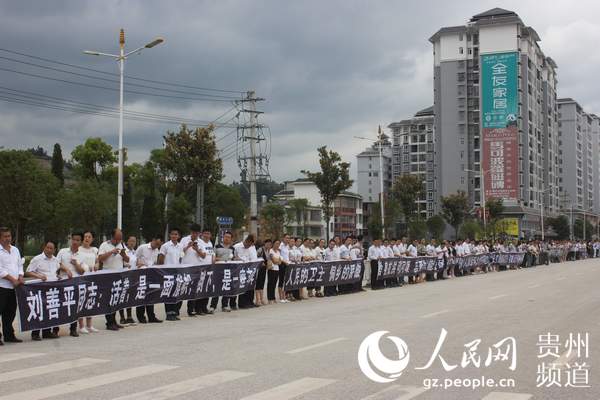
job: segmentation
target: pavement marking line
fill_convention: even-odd
[[[556,278],[556,282],[557,281],[565,280],[567,278],[563,276],[561,277]]]
[[[445,310],[442,310],[428,314],[423,315],[419,318],[427,319],[425,318],[430,318],[438,315],[450,312],[451,311],[447,309],[443,309]]]
[[[16,353],[4,354],[0,355],[0,363],[14,361],[30,358],[36,357],[43,356],[46,354],[44,353],[30,353],[25,352],[21,353]]]
[[[530,399],[534,396],[530,394],[517,393],[503,392],[491,392],[481,400],[526,400]]]
[[[219,385],[225,383],[238,379],[253,375],[252,373],[228,370],[224,370],[216,373],[210,374],[187,380],[182,381],[148,390],[116,398],[113,400],[145,400],[149,399],[158,400],[168,399],[187,394],[197,391],[201,389]]]
[[[529,290],[530,289],[536,288],[541,286],[541,284],[536,284],[528,286]]]
[[[79,359],[71,360],[44,365],[23,369],[10,371],[2,373],[0,373],[0,382],[4,382],[12,380],[32,377],[76,368],[84,367],[101,363],[109,362],[109,360],[89,358],[81,358]]]
[[[27,390],[2,396],[0,396],[0,400],[41,400],[56,396],[64,395],[109,384],[140,377],[177,368],[179,368],[175,366],[152,364],[145,366],[127,369],[101,375],[91,376],[76,380],[39,388]]]
[[[506,297],[509,295],[507,294],[501,294],[499,295],[494,296],[490,297],[489,296],[489,300],[495,300],[501,298]]]
[[[415,398],[429,389],[422,387],[413,386],[405,385],[392,385],[392,386],[375,393],[366,397],[360,400],[409,400]],[[401,396],[394,397],[399,394]]]
[[[568,350],[565,352],[558,358],[552,363],[556,368],[561,369],[569,363],[572,359],[576,358],[577,354],[577,351],[572,350],[569,352]]]
[[[289,400],[301,395],[318,389],[336,382],[337,380],[305,377],[273,388],[256,394],[244,397],[239,400]]]
[[[348,340],[349,339],[344,337],[341,337],[337,338],[322,342],[307,346],[300,348],[295,349],[285,352],[287,354],[295,354],[310,350],[321,347],[325,346],[342,341]]]

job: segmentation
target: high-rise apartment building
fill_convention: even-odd
[[[434,52],[434,140],[436,144],[435,159],[436,205],[440,197],[455,193],[459,190],[465,191],[474,207],[478,207],[487,199],[500,196],[504,201],[506,216],[518,219],[520,232],[525,236],[540,234],[540,207],[544,208],[545,215],[555,214],[560,208],[558,158],[558,120],[556,99],[557,67],[552,59],[545,56],[538,43],[540,39],[535,30],[524,23],[515,12],[496,8],[474,16],[464,25],[440,28],[430,39]]]

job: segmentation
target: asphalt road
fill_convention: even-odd
[[[600,296],[598,285],[600,278],[600,260],[587,260],[514,271],[507,271],[335,297],[262,307],[257,309],[192,318],[184,317],[178,322],[128,327],[118,332],[105,331],[76,338],[65,336],[59,339],[31,342],[28,333],[18,334],[26,341],[21,344],[7,344],[0,349],[0,400],[11,399],[25,400],[53,398],[70,399],[233,399],[256,400],[316,399],[373,400],[481,399],[490,400],[562,399],[600,399],[599,359],[595,357],[600,335]],[[359,369],[356,352],[364,338],[377,330],[404,339],[410,352],[409,364],[397,380],[387,384],[371,382]],[[515,337],[517,363],[515,372],[509,369],[510,361],[493,360],[485,367],[489,348],[506,337]],[[538,387],[538,365],[553,360],[562,386]],[[471,383],[482,377],[495,379],[494,384],[507,383],[510,387],[489,387],[473,389],[469,387],[427,388],[423,384]],[[589,356],[566,351],[569,333],[589,334]],[[544,340],[539,335],[559,335],[558,357],[537,358]],[[481,358],[481,365],[461,364],[468,343],[481,339],[477,352]],[[429,368],[423,369],[431,358],[443,328],[448,332],[439,354],[454,370],[446,371],[437,357]],[[389,339],[380,340],[382,353],[390,359],[398,360],[398,352]],[[563,387],[569,382],[581,382],[582,372],[588,369],[590,388]],[[574,380],[574,362],[587,363]],[[95,318],[95,326],[103,329],[103,318]]]

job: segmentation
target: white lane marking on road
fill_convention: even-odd
[[[556,280],[557,281],[565,280],[567,278],[563,276],[559,276],[561,277],[557,277]]]
[[[364,398],[361,400],[409,400],[415,398],[429,389],[422,387],[411,386],[405,385],[392,385],[392,386],[375,393]],[[401,396],[394,397],[399,394]]]
[[[218,385],[235,380],[249,376],[254,375],[253,373],[242,372],[238,371],[226,370],[206,375],[187,380],[182,381],[148,390],[116,398],[113,400],[147,400],[145,399],[161,400],[168,399],[187,394],[205,388]]]
[[[554,367],[560,369],[565,366],[573,359],[577,357],[577,351],[571,350],[572,351],[567,351],[565,352],[558,358],[552,363]]]
[[[491,392],[481,400],[527,400],[533,397],[533,395],[529,394],[518,393],[502,392]]]
[[[582,272],[578,272],[573,275],[578,276],[580,276],[584,274]]]
[[[84,367],[101,363],[108,362],[109,360],[89,358],[82,358],[80,359],[70,360],[56,363],[16,370],[0,373],[0,382],[4,382],[12,380],[25,378],[72,369]]]
[[[428,314],[422,315],[421,318],[425,318],[423,319],[429,318],[442,314],[450,312],[451,311],[447,309],[443,309],[445,310],[442,310]]]
[[[286,354],[295,354],[310,350],[321,347],[325,346],[342,341],[348,340],[348,339],[344,337],[341,337],[333,339],[307,346],[291,350],[286,352]]]
[[[509,295],[507,294],[500,294],[495,296],[489,297],[489,300],[495,300],[501,298],[506,297]]]
[[[44,353],[30,353],[25,352],[21,353],[14,353],[4,354],[0,355],[0,363],[14,361],[30,358],[36,357],[43,356],[46,354]]]
[[[13,393],[8,395],[0,396],[0,400],[41,400],[56,396],[64,395],[113,383],[123,381],[140,377],[177,368],[176,366],[151,364],[145,366],[99,375],[92,375],[85,378],[44,387]]]
[[[305,377],[307,378],[299,379],[253,395],[247,396],[239,400],[288,400],[336,382],[337,380]]]
[[[528,286],[529,290],[530,289],[536,288],[541,286],[541,284],[536,284]]]

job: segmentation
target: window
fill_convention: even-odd
[[[459,47],[459,54],[464,54],[464,50],[463,47]]]
[[[463,34],[461,33],[459,33],[459,41],[462,41],[463,39]]]
[[[464,176],[461,176],[461,180],[460,178],[461,184],[463,184],[465,183],[465,179]]]

